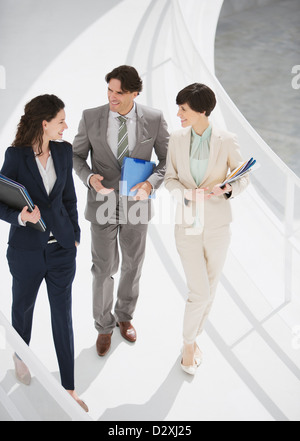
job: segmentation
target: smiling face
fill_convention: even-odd
[[[138,92],[127,92],[122,90],[121,85],[121,81],[117,79],[110,79],[108,86],[108,98],[111,111],[119,113],[121,115],[125,115],[129,113],[132,108],[134,104],[134,99],[138,96]]]
[[[68,127],[65,121],[66,116],[65,113],[64,108],[57,113],[56,117],[49,121],[49,122],[44,120],[43,122],[44,134],[49,140],[57,140],[62,139],[64,130],[68,128]]]
[[[179,109],[177,115],[181,120],[181,126],[185,128],[191,126],[194,128],[202,124],[203,121],[207,118],[204,111],[203,113],[197,112],[191,109],[189,105],[186,103],[184,104],[179,106]]]

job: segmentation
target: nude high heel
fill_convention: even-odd
[[[197,344],[195,344],[196,346],[197,351],[198,349],[198,354],[199,355],[195,356],[195,361],[197,365],[198,368],[202,363],[203,359],[203,355],[201,350],[200,349]]]
[[[182,359],[181,361],[181,367],[183,371],[190,375],[193,375],[193,377],[196,373],[198,366],[197,364],[192,365],[188,366],[186,366],[182,364]]]
[[[31,381],[31,375],[28,368],[27,367],[23,361],[15,354],[14,353],[13,358],[15,366],[15,373],[16,377],[22,384],[26,385],[30,385]]]
[[[194,365],[187,365],[189,366],[183,365],[183,358],[181,360],[181,366],[182,370],[190,375],[195,375],[198,367],[200,366],[202,362],[202,358],[199,353],[199,355],[198,357],[194,357]],[[183,357],[183,353],[184,348],[182,348],[181,353]],[[201,352],[199,348],[197,347],[199,350]]]

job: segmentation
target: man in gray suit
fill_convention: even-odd
[[[84,110],[78,132],[73,144],[74,154],[74,169],[88,189],[87,205],[85,215],[91,224],[93,291],[93,313],[98,336],[96,347],[99,356],[104,356],[110,348],[112,334],[115,326],[119,326],[122,337],[131,342],[136,341],[136,332],[131,322],[139,294],[139,285],[145,253],[148,224],[152,216],[152,203],[149,195],[160,186],[164,178],[169,135],[166,123],[160,111],[135,103],[135,99],[142,90],[142,82],[136,70],[129,66],[120,66],[105,76],[108,87],[108,104],[97,108]],[[124,157],[128,156],[144,160],[151,160],[154,149],[158,159],[158,164],[147,181],[139,183],[132,189],[137,191],[135,198],[120,196],[119,185],[121,178],[121,168]],[[119,252],[118,241],[122,255],[121,271],[116,303],[113,314],[114,275],[117,273],[119,265]],[[91,166],[87,162],[90,154]]]

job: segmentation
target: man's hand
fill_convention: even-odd
[[[134,191],[138,190],[138,191],[135,197],[134,195],[134,199],[135,201],[142,200],[140,201],[146,200],[148,199],[150,194],[152,190],[152,186],[149,181],[145,181],[145,182],[140,183],[133,187],[130,191],[134,192]]]
[[[96,192],[101,194],[103,195],[107,195],[111,193],[111,192],[115,190],[113,188],[109,189],[108,189],[102,185],[102,183],[103,179],[105,178],[97,174],[93,175],[92,175],[89,182],[90,186],[94,188]]]
[[[35,224],[41,219],[41,216],[40,211],[36,205],[34,209],[31,213],[28,210],[28,206],[25,206],[22,211],[21,214],[21,219],[23,223],[29,222]]]

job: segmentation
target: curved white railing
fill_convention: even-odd
[[[0,349],[11,353],[16,352],[28,367],[34,376],[34,382],[40,384],[41,393],[40,398],[49,403],[49,394],[54,400],[53,402],[58,409],[57,414],[73,421],[92,421],[89,417],[68,393],[64,390],[60,384],[33,353],[11,326],[0,310],[0,337],[2,344]],[[5,390],[0,385],[0,396],[2,404],[13,421],[26,421],[28,413],[28,402],[15,402]],[[40,420],[39,409],[41,403],[33,403],[31,411],[31,417],[35,420]],[[1,371],[3,369],[4,360],[2,359]],[[49,416],[53,412],[49,408]]]

